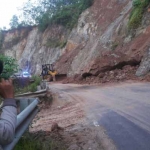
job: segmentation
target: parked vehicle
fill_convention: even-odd
[[[26,71],[27,72],[23,72],[22,75],[22,77],[26,78],[30,78],[31,76],[31,74],[30,73]]]

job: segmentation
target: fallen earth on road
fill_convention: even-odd
[[[102,149],[107,150],[111,150],[115,149],[122,150],[149,150],[150,148],[149,139],[150,141],[150,103],[149,99],[150,95],[150,83],[137,83],[127,82],[125,83],[104,85],[83,85],[71,84],[49,83],[49,92],[53,94],[54,99],[52,105],[48,107],[43,106],[43,107],[37,117],[35,123],[32,124],[33,128],[30,129],[31,132],[42,130],[47,131],[51,131],[51,127],[53,123],[57,123],[61,127],[63,128],[62,135],[68,146],[68,150],[75,150],[79,149],[88,150],[86,149],[98,150]]]

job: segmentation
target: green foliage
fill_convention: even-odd
[[[63,48],[66,46],[67,42],[67,40],[63,40],[65,41],[60,42],[60,46],[58,47]]]
[[[72,29],[77,22],[79,16],[81,12],[79,12],[79,10],[76,6],[76,5],[74,6],[69,6],[65,7],[60,11],[53,16],[52,19],[51,19],[54,24],[60,24],[64,26],[69,29]]]
[[[30,79],[26,80],[25,80],[27,84],[26,85],[22,87],[17,85],[17,84],[14,83],[15,87],[15,93],[18,94],[30,92],[35,92],[37,90],[37,86],[40,85],[41,81],[41,78],[38,76],[34,75],[34,76],[31,77],[33,78],[30,78],[35,82],[31,83],[29,81]],[[21,79],[17,79],[23,82],[24,79],[20,78]]]
[[[35,92],[37,89],[37,85],[34,83],[32,83],[28,88],[30,92]]]
[[[39,85],[41,81],[41,78],[38,76],[34,75],[33,77],[32,75],[32,80],[34,80],[34,83],[37,85]]]
[[[119,43],[115,41],[114,41],[111,46],[111,49],[114,50],[118,47]]]
[[[0,60],[2,60],[4,65],[3,71],[1,75],[0,74],[0,78],[2,78],[6,79],[10,78],[10,76],[17,72],[18,72],[18,68],[17,61],[13,58],[8,56],[0,55]]]
[[[35,92],[37,90],[37,86],[40,85],[41,79],[39,76],[34,75],[33,77],[32,75],[32,80],[34,80],[34,82],[27,87],[28,91],[33,92]]]
[[[67,42],[68,41],[64,40],[63,41],[59,39],[55,38],[52,38],[48,39],[46,44],[45,45],[45,46],[53,48],[60,47],[61,48],[65,47],[65,46]]]
[[[46,139],[45,139],[43,134],[41,132],[41,136],[39,132],[37,135],[34,135],[34,132],[33,134],[31,133],[26,133],[19,141],[15,147],[14,150],[66,150],[65,146],[61,141],[57,141],[52,138],[53,137],[46,136]]]
[[[37,90],[37,86],[40,85],[41,79],[39,76],[34,75],[33,77],[32,75],[32,80],[33,80],[35,81],[26,88],[31,92],[35,92]]]
[[[32,23],[38,24],[40,30],[43,31],[50,25],[55,24],[63,25],[64,26],[69,29],[72,29],[77,23],[79,16],[82,12],[93,4],[93,0],[53,0],[39,0],[37,5],[32,4],[30,0],[24,5],[23,10],[24,18],[30,21],[32,21]]]
[[[128,25],[129,29],[135,29],[139,27],[141,23],[144,12],[146,7],[149,5],[150,1],[150,0],[134,0],[133,3],[133,8],[130,15]]]
[[[136,7],[141,5],[141,0],[134,0],[133,2],[133,6]]]
[[[19,24],[19,20],[17,16],[15,15],[13,15],[12,18],[13,19],[11,19],[9,24],[11,28],[17,28]]]
[[[21,28],[22,27],[26,27],[31,25],[30,22],[27,22],[23,20],[24,21],[20,21],[18,16],[17,15],[13,15],[11,19],[9,24],[11,28],[12,29]],[[32,25],[33,25],[33,24],[32,23]]]

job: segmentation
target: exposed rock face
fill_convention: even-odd
[[[67,54],[68,57],[62,56],[56,64],[56,68],[62,72],[66,73],[65,72],[69,75],[67,76],[72,76],[76,74],[81,74],[85,72],[89,72],[92,66],[92,65],[97,58],[101,57],[102,53],[110,50],[111,44],[113,40],[113,35],[116,29],[122,22],[128,13],[132,6],[132,1],[128,0],[117,1],[109,0],[101,0],[101,3],[97,0],[95,0],[95,2],[93,6],[89,9],[84,12],[79,19],[77,28],[72,31],[69,38],[69,41],[75,42],[78,46],[77,48]],[[62,69],[60,64],[64,64],[66,67]],[[65,58],[67,58],[67,62],[66,60]]]
[[[148,72],[149,74],[150,68],[150,49],[149,47],[145,54],[142,60],[141,64],[136,73],[137,76],[143,76],[147,74]]]
[[[20,30],[8,31],[5,34],[4,42],[2,52],[7,55],[15,57],[18,61],[21,68],[27,69],[33,73],[40,74],[41,70],[41,65],[48,63],[54,63],[56,69],[58,73],[62,74],[66,74],[71,77],[77,74],[81,74],[99,76],[106,71],[110,71],[116,68],[124,67],[127,65],[134,66],[138,65],[143,57],[142,62],[136,74],[139,76],[147,74],[149,72],[150,52],[144,53],[148,46],[149,48],[150,38],[150,24],[147,18],[150,18],[150,13],[148,10],[144,15],[142,24],[140,28],[133,32],[128,32],[127,25],[132,6],[132,0],[95,0],[93,5],[88,9],[82,13],[78,21],[78,25],[71,32],[61,26],[55,26],[47,28],[44,33],[39,32],[36,27],[25,28]],[[53,44],[59,41],[59,46],[54,46]],[[63,43],[67,42],[66,46],[62,48]]]
[[[51,47],[50,43],[51,44],[54,44],[48,39],[55,39],[57,43],[57,41],[63,42],[67,39],[68,35],[69,32],[67,30],[60,26],[54,26],[56,27],[49,28],[43,33],[39,31],[37,27],[33,27],[32,29],[27,32],[28,28],[24,28],[19,31],[18,30],[12,31],[7,31],[5,34],[4,42],[2,52],[6,55],[11,56],[17,59],[19,63],[19,65],[21,69],[30,71],[31,73],[40,74],[41,72],[41,65],[50,63],[51,64],[55,62],[62,54],[64,50],[63,48],[57,47]],[[15,39],[19,40],[18,41],[14,43]],[[8,42],[9,44],[11,46],[8,46]]]

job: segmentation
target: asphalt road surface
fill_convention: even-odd
[[[49,85],[50,89],[59,93],[62,95],[66,95],[67,98],[72,97],[79,101],[80,100],[85,103],[85,111],[87,118],[88,122],[97,126],[103,126],[105,129],[108,136],[112,139],[118,150],[150,150],[150,83],[124,83],[117,85],[112,85],[114,84],[103,86],[104,85],[97,86],[99,85],[87,85],[87,86],[71,84],[53,84],[53,83]]]

